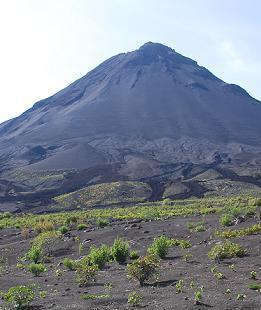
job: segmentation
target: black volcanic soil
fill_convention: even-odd
[[[137,223],[129,222],[116,222],[105,228],[98,228],[94,226],[86,232],[72,231],[73,236],[80,235],[81,241],[85,240],[85,254],[91,245],[111,244],[117,236],[123,237],[129,240],[131,248],[138,250],[141,254],[145,253],[148,246],[152,241],[154,237],[164,234],[170,237],[181,238],[188,238],[194,245],[188,250],[193,256],[190,262],[186,262],[181,258],[185,251],[177,247],[171,249],[166,259],[161,261],[160,274],[158,282],[151,283],[142,288],[135,282],[126,277],[126,265],[119,265],[115,263],[109,263],[105,269],[100,272],[96,283],[84,288],[78,287],[74,280],[74,271],[64,271],[60,277],[54,276],[57,268],[65,270],[59,263],[64,257],[78,258],[78,244],[68,241],[68,248],[56,255],[50,264],[46,264],[48,271],[39,277],[34,277],[27,271],[22,271],[15,267],[17,258],[23,256],[29,248],[33,233],[28,240],[23,239],[19,229],[0,230],[0,256],[7,257],[9,266],[8,271],[0,276],[0,290],[6,290],[10,287],[20,284],[38,283],[42,290],[48,291],[46,299],[37,299],[33,304],[42,309],[131,309],[127,304],[127,295],[134,290],[143,296],[142,309],[205,309],[209,308],[222,310],[242,309],[257,310],[261,308],[261,296],[259,292],[248,289],[247,285],[254,282],[250,277],[250,272],[254,269],[257,273],[257,284],[261,279],[261,243],[260,235],[246,236],[235,240],[249,250],[247,257],[225,260],[217,265],[217,270],[223,273],[226,278],[221,280],[216,279],[210,270],[215,264],[207,258],[207,253],[214,244],[219,241],[214,235],[215,229],[220,229],[217,215],[208,215],[205,219],[207,229],[205,232],[191,233],[186,226],[188,221],[200,221],[203,217],[179,217],[168,219],[148,222],[142,221]],[[194,305],[193,292],[189,285],[192,279],[197,287],[204,286],[203,299],[203,304],[198,306]],[[109,298],[97,300],[83,300],[79,297],[84,293],[97,294],[111,294]],[[185,281],[184,293],[176,294],[175,284],[180,278]],[[253,218],[234,227],[239,228],[257,223]],[[237,300],[237,294],[245,294],[246,298],[242,301]],[[112,287],[109,291],[103,286],[107,283],[111,283]],[[233,263],[235,271],[228,267]],[[227,289],[231,290],[230,294],[225,293]]]

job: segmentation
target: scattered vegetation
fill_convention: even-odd
[[[246,213],[255,210],[259,201],[247,196],[246,197],[214,198],[194,199],[196,200],[190,199],[173,203],[170,205],[165,205],[154,203],[146,203],[138,205],[136,207],[96,209],[90,210],[81,210],[77,211],[53,213],[54,214],[37,215],[29,214],[17,216],[10,214],[0,217],[0,228],[25,227],[35,229],[39,223],[45,222],[59,226],[71,224],[75,224],[78,222],[87,221],[91,219],[116,219],[120,220],[131,219],[147,219],[149,214],[150,219],[155,219],[173,216],[185,216],[201,215],[215,213],[220,213],[227,209],[226,204],[233,206],[229,207],[238,210],[242,213]]]
[[[242,229],[234,230],[217,231],[216,234],[219,237],[228,239],[229,238],[246,236],[247,235],[261,234],[261,224],[256,224]]]
[[[149,185],[145,183],[139,182],[121,181],[119,182],[115,182],[92,185],[74,192],[56,197],[55,200],[61,207],[65,208],[79,205],[83,207],[88,207],[96,205],[110,205],[119,203],[130,202],[142,202],[151,195],[151,189]]]
[[[81,297],[81,299],[87,300],[91,300],[102,299],[108,298],[112,297],[108,294],[82,294]]]
[[[158,277],[160,264],[162,268],[177,268],[177,275],[184,276],[183,271],[193,266],[198,259],[201,264],[201,259],[205,254],[186,264],[181,259],[187,262],[197,253],[198,245],[204,246],[213,242],[213,236],[227,239],[246,236],[260,233],[261,228],[256,217],[259,200],[242,197],[222,198],[193,199],[175,202],[169,199],[160,203],[150,202],[131,207],[85,210],[39,215],[24,215],[0,214],[0,229],[12,227],[19,227],[17,235],[18,240],[29,246],[29,250],[24,257],[16,257],[17,264],[9,267],[6,256],[12,262],[8,248],[1,251],[6,254],[0,260],[0,276],[6,277],[13,272],[18,271],[31,279],[29,271],[35,276],[39,276],[48,268],[48,277],[56,277],[56,283],[75,276],[75,281],[82,287],[92,285],[98,275],[102,276],[107,273],[118,269],[122,271],[126,267],[113,264],[108,269],[104,267],[114,261],[122,264],[129,262],[126,268],[127,276],[137,281],[142,286]],[[138,255],[146,253],[146,249],[140,240],[144,239],[149,240],[156,235],[152,231],[146,230],[149,224],[156,225],[158,224],[142,222],[138,225],[131,225],[132,221],[119,222],[133,237],[136,231],[141,234],[139,240],[132,237],[128,240],[118,238],[111,244],[93,245],[93,234],[96,232],[101,235],[111,228],[116,236],[118,231],[117,220],[123,220],[138,219],[152,220],[166,218],[171,223],[170,217],[179,215],[190,218],[188,219],[180,219],[180,235],[185,235],[188,231],[184,230],[184,221],[191,232],[187,239],[177,239],[162,235],[154,239],[147,249],[147,255],[143,256]],[[196,243],[191,250],[188,250],[199,235],[194,233],[206,230],[205,223],[202,219],[202,215],[214,213],[221,214],[220,220],[227,215],[232,221],[228,226],[235,224],[235,219],[242,217],[244,222],[251,221],[251,226],[242,225],[240,229],[223,229],[215,232],[212,225],[206,226],[210,233],[204,242]],[[222,240],[214,245],[207,255],[218,263],[221,259],[244,256],[247,252],[241,245],[227,240]],[[156,284],[160,287],[170,284],[175,289],[177,294],[191,290],[196,304],[202,304],[204,287],[198,288],[197,279],[193,274],[188,281],[179,279],[175,284],[168,279]],[[3,300],[12,307],[17,304],[16,309],[24,309],[35,297],[35,290],[31,287],[21,286],[21,303],[12,301],[7,295],[9,291],[1,294]],[[248,264],[254,269],[246,268],[246,282],[251,277],[251,284],[244,284],[246,288],[253,290],[249,294],[258,294],[261,289],[257,273],[253,265]],[[111,283],[103,285],[105,293],[93,294],[79,290],[81,299],[90,300],[109,298],[115,291]],[[214,277],[218,280],[224,279],[226,274],[232,280],[234,274],[218,265],[211,268]],[[142,297],[136,292],[131,292],[128,296],[128,305],[138,307],[142,302]],[[159,259],[167,259],[170,249],[175,246],[182,248],[173,250],[179,252],[174,264],[172,259],[163,261]],[[49,295],[59,293],[59,289],[49,291],[40,291],[38,298],[45,299],[49,302]],[[235,260],[227,267],[235,272],[240,270],[241,260]],[[68,252],[59,251],[63,242],[68,242]],[[104,231],[98,230],[97,226],[101,228],[108,226],[113,221],[114,225]],[[241,301],[245,298],[245,294],[239,294],[234,297]],[[233,295],[229,289],[224,289],[230,300]],[[23,288],[30,288],[34,294],[31,300],[29,291]],[[171,230],[164,229],[165,234],[172,234]],[[135,245],[139,251],[129,249]],[[207,216],[207,222],[211,223],[212,219]],[[38,283],[42,282],[41,278],[35,279]],[[220,281],[214,281],[215,284],[220,286]],[[250,246],[248,251],[253,259]],[[173,236],[178,232],[173,229]],[[244,292],[241,287],[237,292]],[[143,237],[143,233],[149,234]],[[84,231],[88,227],[88,232]],[[71,253],[72,248],[75,252]],[[79,245],[79,254],[77,250]],[[3,231],[3,235],[7,232]],[[58,247],[58,251],[54,252]]]

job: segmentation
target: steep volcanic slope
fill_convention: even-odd
[[[49,170],[85,169],[95,167],[105,167],[117,165],[117,174],[135,179],[167,173],[171,165],[180,163],[209,164],[219,161],[250,162],[254,165],[259,165],[261,145],[261,104],[239,86],[225,83],[194,61],[177,53],[172,49],[161,44],[149,42],[133,52],[120,54],[109,59],[83,77],[56,94],[35,104],[32,108],[16,118],[0,125],[0,161],[2,172],[19,167],[32,171]]]

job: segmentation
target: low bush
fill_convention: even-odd
[[[141,295],[134,291],[128,294],[128,304],[129,304],[134,307],[136,307],[140,306],[141,302],[142,302],[142,298]]]
[[[189,240],[181,239],[180,240],[176,240],[177,243],[178,241],[178,245],[183,249],[187,249],[192,247],[192,245],[190,241]]]
[[[15,309],[19,310],[27,306],[33,301],[35,297],[35,293],[33,289],[31,287],[21,286],[14,286],[16,287],[12,287],[5,293],[1,292],[1,295],[4,301],[9,304],[9,305]]]
[[[69,229],[67,226],[61,226],[59,229],[59,231],[63,234],[64,234],[68,233]]]
[[[182,280],[180,280],[175,284],[176,292],[179,293],[183,292],[184,282],[184,280],[180,279]]]
[[[228,214],[222,214],[220,217],[220,223],[221,225],[227,227],[225,226],[230,226],[232,225],[233,217],[232,215]]]
[[[21,235],[26,239],[28,239],[30,235],[30,232],[28,228],[23,228],[21,231]]]
[[[255,271],[251,271],[250,274],[251,279],[252,279],[256,280],[257,276],[257,272]]]
[[[36,246],[32,246],[28,252],[27,254],[27,258],[35,263],[39,262],[40,258],[42,254],[42,249],[40,247]]]
[[[196,305],[201,305],[203,296],[203,288],[200,289],[196,291],[195,290],[194,297],[194,301]]]
[[[188,229],[192,232],[202,232],[206,230],[204,223],[205,222],[200,221],[202,222],[191,222],[187,223],[187,225]]]
[[[160,258],[164,259],[167,256],[169,249],[172,245],[171,239],[167,238],[167,237],[163,235],[159,237],[154,239],[153,243],[151,245],[148,249],[148,253],[155,255],[156,255]]]
[[[45,265],[41,263],[31,263],[28,267],[29,270],[33,275],[37,277],[46,270]]]
[[[55,248],[61,241],[60,237],[61,233],[57,231],[48,231],[46,232],[41,233],[36,237],[35,237],[32,243],[32,245],[28,252],[26,256],[28,258],[27,259],[31,260],[36,263],[43,259],[45,257],[46,257],[50,256]]]
[[[158,258],[154,255],[148,255],[140,257],[137,260],[127,266],[127,273],[129,278],[132,278],[139,281],[140,285],[143,286],[145,282],[156,276],[159,267],[159,263]]]
[[[80,263],[76,270],[76,281],[82,288],[82,286],[86,286],[92,282],[94,282],[95,281],[98,270],[98,266],[96,265],[88,265],[84,263]]]
[[[103,228],[109,225],[109,221],[106,219],[98,219],[96,222],[97,226],[101,228]]]
[[[93,265],[97,265],[99,269],[100,269],[104,268],[105,264],[110,261],[110,252],[111,252],[109,247],[105,245],[103,245],[99,247],[93,246],[90,249],[90,251],[87,257],[88,257],[88,260],[89,264]]]
[[[111,255],[114,260],[119,263],[125,263],[129,255],[129,246],[128,242],[120,238],[117,238],[114,242],[111,248]]]
[[[132,250],[134,251],[131,251],[129,255],[130,259],[134,260],[139,258],[139,255],[137,251],[136,250]]]
[[[76,270],[79,263],[78,261],[68,258],[64,258],[62,262],[64,266],[65,267],[69,270],[74,271]]]
[[[52,222],[46,221],[44,221],[35,226],[35,231],[38,233],[46,232],[48,231],[52,231],[54,230],[54,226]]]
[[[226,242],[223,242],[214,246],[208,253],[209,258],[219,261],[220,260],[227,258],[237,257],[241,257],[246,255],[246,251],[243,247],[238,244],[228,241],[224,241]]]
[[[252,290],[256,290],[261,292],[261,283],[252,283],[248,285],[248,288]]]
[[[88,226],[87,225],[82,223],[83,224],[78,224],[77,227],[78,230],[83,230],[87,229]]]

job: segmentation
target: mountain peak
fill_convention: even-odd
[[[167,46],[160,43],[153,42],[149,41],[141,46],[138,51],[140,51],[147,54],[147,53],[152,54],[159,54],[157,55],[167,54],[170,52],[175,52],[173,49]]]
[[[214,153],[224,149],[222,145],[248,145],[257,147],[261,151],[260,124],[261,113],[260,106],[239,87],[227,84],[215,76],[205,68],[200,66],[193,60],[160,43],[147,42],[135,51],[118,55],[109,59],[78,80],[56,94],[38,103],[32,108],[15,119],[0,125],[0,163],[4,169],[28,165],[32,169],[86,169],[90,167],[120,162],[126,160],[126,168],[129,164],[127,160],[136,154],[138,168],[141,157],[167,163],[186,162],[206,162]],[[193,151],[196,145],[199,151]]]

